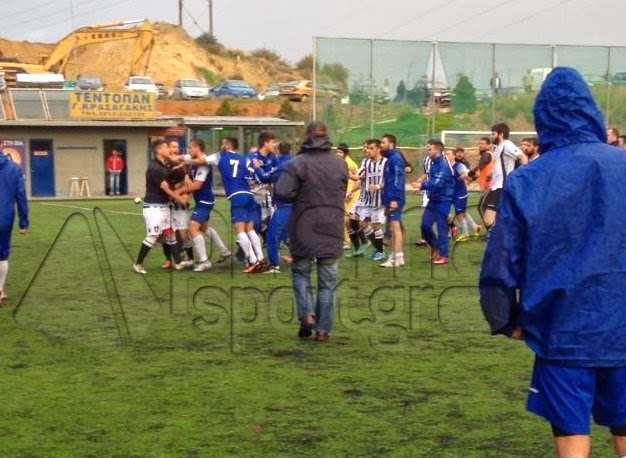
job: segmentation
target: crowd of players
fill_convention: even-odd
[[[136,273],[145,274],[144,259],[155,244],[161,241],[166,260],[161,267],[202,272],[211,268],[205,237],[219,254],[217,264],[225,261],[233,255],[210,222],[215,200],[213,178],[214,168],[219,171],[226,196],[230,203],[231,223],[237,247],[237,258],[245,264],[244,273],[280,273],[281,262],[290,263],[291,257],[279,255],[281,244],[287,244],[291,204],[275,198],[273,187],[293,157],[290,143],[280,142],[272,132],[260,133],[257,147],[245,155],[238,152],[237,138],[223,138],[220,153],[208,154],[202,139],[191,139],[187,154],[181,154],[177,140],[156,140],[152,145],[154,156],[146,172],[146,191],[143,203],[143,212],[147,233],[133,268]],[[420,177],[410,185],[414,191],[423,193],[422,238],[415,242],[417,246],[428,245],[431,249],[430,257],[434,265],[448,264],[449,239],[464,242],[481,236],[482,228],[467,211],[469,183],[476,180],[482,195],[478,211],[487,230],[494,224],[499,195],[507,176],[519,165],[539,157],[537,138],[524,138],[519,148],[509,140],[509,128],[503,123],[492,127],[492,137],[481,137],[478,147],[480,158],[477,166],[471,169],[462,147],[446,150],[442,142],[432,139],[428,143]],[[400,267],[404,266],[402,212],[405,202],[406,174],[413,171],[411,164],[397,148],[395,135],[387,134],[378,139],[370,139],[364,142],[358,164],[351,156],[349,146],[340,142],[335,151],[345,162],[348,173],[348,182],[345,199],[345,240],[346,258],[367,256],[382,267]],[[193,195],[194,209],[189,208]]]

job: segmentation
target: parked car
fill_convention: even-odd
[[[585,74],[586,75],[582,75],[588,86],[593,87],[601,86],[605,86],[607,83],[605,76],[601,75]]]
[[[204,82],[194,79],[179,79],[174,84],[172,92],[172,96],[175,98],[184,99],[201,98],[205,98],[209,96],[209,88]]]
[[[168,89],[164,83],[157,82],[154,84],[156,84],[158,92],[158,98],[166,98],[170,96],[172,92]]]
[[[0,90],[5,90],[6,88],[5,72],[1,71],[0,72]]]
[[[259,92],[257,96],[259,100],[263,100],[267,98],[275,98],[279,96],[280,94],[281,83],[275,83],[268,86],[268,88],[263,91]]]
[[[244,81],[240,80],[227,80],[211,89],[210,92],[213,96],[220,97],[220,96],[241,97],[255,97],[256,93],[254,89],[248,84]]]
[[[141,92],[150,93],[158,95],[158,89],[152,78],[145,76],[130,76],[127,81],[125,87],[125,91],[132,92]]]
[[[612,84],[617,85],[622,85],[626,84],[626,72],[619,72],[614,74],[612,80]]]
[[[104,91],[104,85],[100,77],[96,75],[80,75],[76,81],[76,88],[80,90],[87,90]]]
[[[290,99],[288,100],[304,102],[308,100],[313,94],[313,83],[309,80],[295,80],[281,86],[280,91],[280,95]],[[340,96],[340,90],[335,84],[325,83],[318,85],[316,93],[318,98],[337,100]]]

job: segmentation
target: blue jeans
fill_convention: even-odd
[[[422,237],[432,249],[439,251],[440,255],[444,257],[448,257],[448,213],[452,202],[434,202],[430,201],[424,211],[421,225]],[[433,230],[433,226],[436,222],[437,228],[437,236]]]
[[[317,262],[318,284],[316,301],[314,298],[311,283],[311,274],[313,262],[313,258],[309,258],[295,257],[292,266],[292,281],[297,309],[298,317],[313,314],[316,316],[316,331],[325,332],[330,332],[332,328],[334,312],[335,298],[335,289],[337,282],[338,262],[338,258],[318,258]]]
[[[292,211],[292,205],[280,205],[275,211],[270,220],[266,239],[269,265],[274,266],[279,266],[280,262],[280,254],[279,250],[281,242],[287,243],[287,230]]]
[[[109,192],[112,194],[119,194],[120,192],[120,180],[121,172],[109,172]]]

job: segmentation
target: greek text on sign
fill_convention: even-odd
[[[72,118],[87,119],[125,120],[130,119],[154,119],[156,115],[155,105],[156,97],[154,94],[131,92],[105,92],[83,91],[75,91],[70,94],[69,102],[70,104],[70,114]]]

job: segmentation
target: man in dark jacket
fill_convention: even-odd
[[[9,265],[8,261],[10,250],[10,242],[15,216],[15,208],[17,203],[19,219],[19,225],[20,233],[25,233],[29,227],[28,214],[28,208],[23,175],[20,167],[11,161],[5,154],[0,151],[0,305],[6,297],[4,286],[8,273]]]
[[[448,264],[448,214],[454,197],[455,183],[453,172],[450,165],[443,154],[444,147],[443,143],[437,140],[430,140],[428,144],[428,153],[431,163],[427,180],[414,183],[416,191],[424,190],[428,192],[428,203],[423,214],[421,226],[422,236],[431,248],[431,259],[434,264],[443,265]],[[435,223],[437,227],[437,237],[432,228]]]
[[[543,158],[510,174],[504,186],[495,224],[486,250],[480,277],[481,306],[493,333],[524,340],[536,356],[527,409],[546,419],[552,425],[558,456],[584,458],[590,456],[589,419],[592,414],[596,422],[611,429],[617,456],[626,456],[626,259],[626,214],[624,208],[626,157],[621,149],[606,145],[606,130],[600,113],[581,74],[570,68],[555,68],[545,81],[534,105],[534,117]]]
[[[332,144],[328,136],[326,126],[320,122],[312,122],[306,128],[306,138],[301,146],[300,154],[287,165],[276,184],[275,193],[276,198],[286,202],[293,202],[293,208],[290,222],[289,245],[293,260],[292,269],[294,294],[300,321],[299,337],[309,337],[314,326],[317,340],[326,341],[332,328],[338,263],[338,258],[342,255],[343,243],[344,198],[346,193],[348,176],[345,162],[331,152]],[[318,281],[317,298],[314,304],[310,278],[313,262],[317,260]]]

